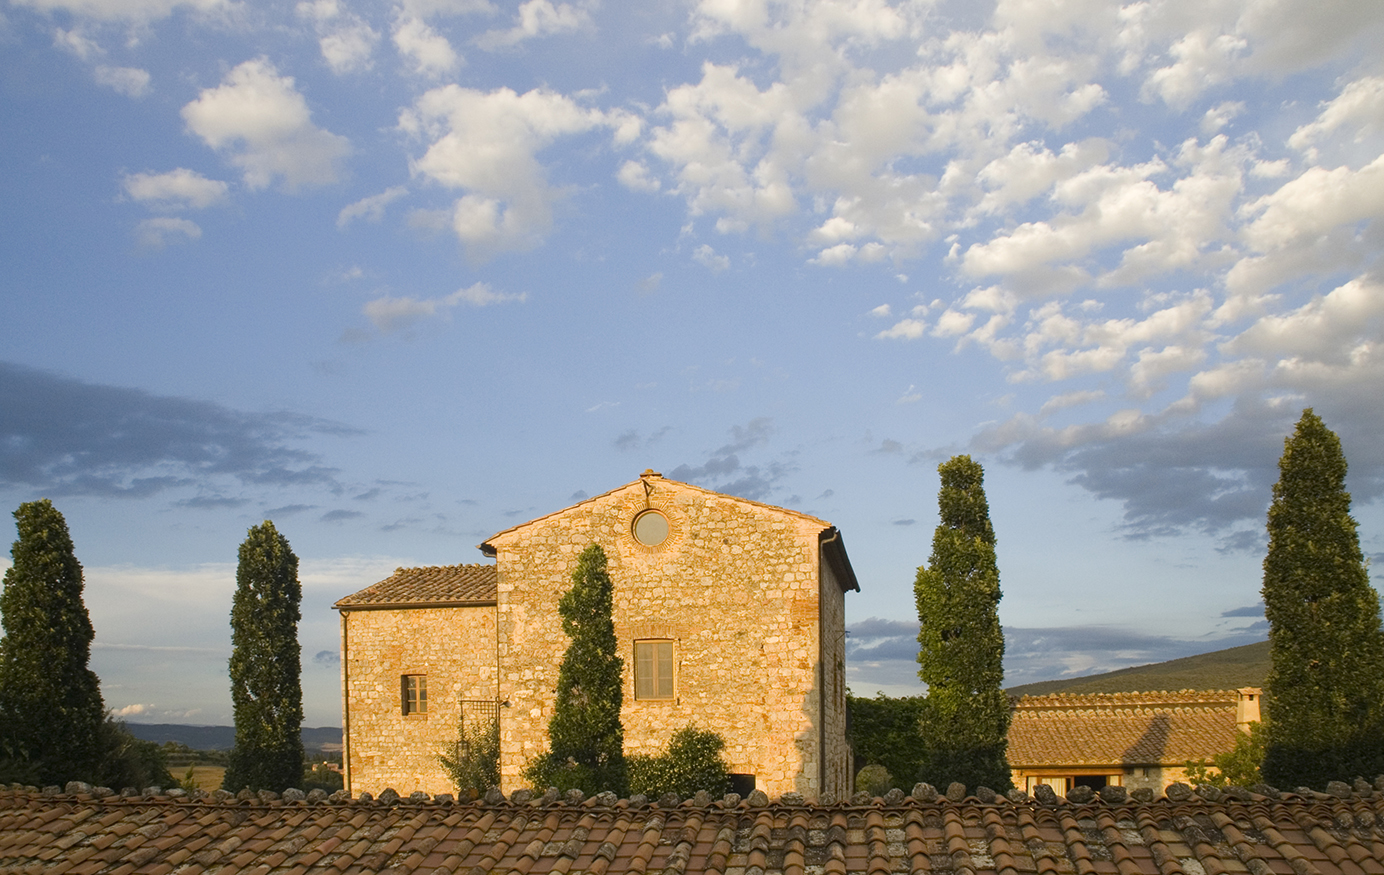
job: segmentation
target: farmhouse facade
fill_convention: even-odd
[[[705,490],[648,471],[627,485],[494,535],[479,547],[495,564],[399,570],[387,580],[340,600],[346,772],[348,790],[442,793],[452,789],[437,759],[458,736],[458,726],[499,721],[501,789],[518,789],[524,764],[545,749],[560,662],[568,644],[556,609],[581,551],[594,542],[605,550],[614,587],[613,620],[625,669],[623,716],[626,753],[660,753],[675,730],[693,723],[726,739],[725,756],[741,788],[816,798],[824,791],[843,796],[851,784],[846,736],[844,594],[858,588],[839,530],[810,515]]]
[[[1057,694],[1021,697],[1015,703],[1009,730],[1007,755],[1015,787],[1030,793],[1043,784],[1062,796],[1081,785],[1098,790],[1107,785],[1161,792],[1170,785],[1185,780],[1187,762],[1202,762],[1234,748],[1238,732],[1249,732],[1249,724],[1260,720],[1261,689],[1245,688],[1239,690],[1081,694]]]

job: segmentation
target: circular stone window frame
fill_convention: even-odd
[[[672,532],[672,527],[666,514],[659,509],[651,507],[637,512],[631,521],[630,528],[631,533],[637,543],[649,548],[660,548],[667,542]],[[661,522],[661,536],[655,541],[641,536],[641,523],[655,518]],[[653,533],[645,532],[645,536]]]
[[[646,502],[641,495],[641,500],[632,506],[627,505],[627,522],[622,528],[623,539],[636,555],[651,556],[667,553],[680,547],[685,535],[685,524],[683,515],[674,508],[656,500]],[[668,534],[659,544],[649,545],[640,541],[635,533],[635,523],[640,517],[649,512],[657,512],[668,524]]]

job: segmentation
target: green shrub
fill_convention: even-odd
[[[627,758],[631,794],[643,794],[652,798],[671,792],[683,798],[690,797],[702,789],[714,796],[724,795],[730,788],[729,769],[721,754],[725,747],[725,740],[714,731],[700,730],[690,725],[677,731],[672,737],[667,751],[659,755],[637,755]]]
[[[471,725],[469,729],[465,724],[459,725],[458,738],[451,751],[440,756],[439,760],[461,797],[475,798],[490,788],[499,784],[499,725],[495,720]]]
[[[894,780],[885,766],[878,764],[872,764],[864,767],[856,775],[856,790],[868,793],[872,796],[882,796],[894,787]]]
[[[331,793],[344,788],[344,776],[339,772],[329,767],[326,763],[319,762],[305,769],[300,789],[307,791],[318,789]]]
[[[1186,782],[1194,786],[1204,784],[1221,787],[1230,786],[1249,787],[1263,782],[1261,770],[1265,754],[1265,733],[1262,722],[1249,723],[1249,733],[1238,733],[1235,745],[1232,750],[1216,755],[1209,761],[1187,763]]]

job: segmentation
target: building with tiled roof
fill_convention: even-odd
[[[405,875],[590,873],[596,875],[711,873],[718,875],[883,875],[906,872],[969,875],[1384,875],[1384,779],[1383,775],[1373,783],[1333,784],[1328,793],[1281,794],[1271,788],[1194,793],[1184,785],[1172,785],[1166,797],[1114,787],[1097,794],[1082,786],[1064,801],[1045,786],[1036,798],[1016,791],[1008,797],[956,787],[944,796],[921,784],[908,796],[897,790],[882,798],[855,797],[848,803],[806,804],[794,795],[772,804],[761,794],[687,800],[534,795],[526,790],[467,803],[419,793],[401,799],[390,790],[376,798],[300,793],[189,797],[180,791],[119,794],[75,783],[63,788],[0,788],[0,872],[61,875],[228,875],[236,873],[315,875]]]
[[[1206,761],[1233,748],[1237,735],[1259,718],[1260,689],[1247,688],[1234,691],[1193,691],[1025,696],[1016,701],[1008,734],[1008,756],[1016,786],[1031,792],[1042,783],[1063,794],[1075,786],[1102,787],[1107,784],[1158,790],[1184,778],[1186,763]]]
[[[738,788],[815,797],[825,790],[840,795],[851,787],[850,757],[845,734],[844,593],[859,589],[839,532],[829,523],[810,515],[706,490],[646,471],[637,481],[498,533],[479,547],[495,564],[399,569],[390,578],[340,600],[346,785],[353,791],[445,792],[452,789],[438,759],[459,737],[460,728],[499,724],[501,784],[506,791],[520,786],[524,765],[546,748],[559,663],[569,643],[556,610],[581,550],[594,543],[604,548],[614,586],[613,622],[625,666],[623,718],[627,754],[661,752],[674,731],[689,724],[719,732]]]

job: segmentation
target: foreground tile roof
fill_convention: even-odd
[[[934,872],[958,875],[1384,875],[1384,780],[1333,785],[1331,794],[1255,794],[1245,790],[1193,792],[1173,784],[1167,797],[1130,799],[1121,788],[1071,793],[1071,798],[971,795],[955,784],[945,797],[925,785],[872,800],[860,794],[848,804],[804,805],[794,797],[772,804],[760,793],[713,802],[703,793],[693,800],[616,800],[608,794],[582,800],[519,791],[508,800],[494,790],[482,802],[454,803],[447,797],[401,799],[387,790],[378,801],[287,791],[284,798],[190,798],[171,795],[119,796],[78,783],[59,788],[0,788],[0,872],[105,875],[188,873],[396,873],[594,873],[724,873],[728,875],[884,875],[895,872]]]
[[[1015,768],[1053,766],[1169,765],[1206,760],[1233,747],[1236,736],[1236,691],[1186,691],[1174,692],[1091,694],[1060,694],[1020,697],[1015,706],[1008,735],[1008,760]]]
[[[460,565],[399,568],[389,578],[341,599],[335,603],[336,608],[361,609],[414,606],[445,606],[492,602],[496,600],[497,582],[495,565],[473,564]]]

